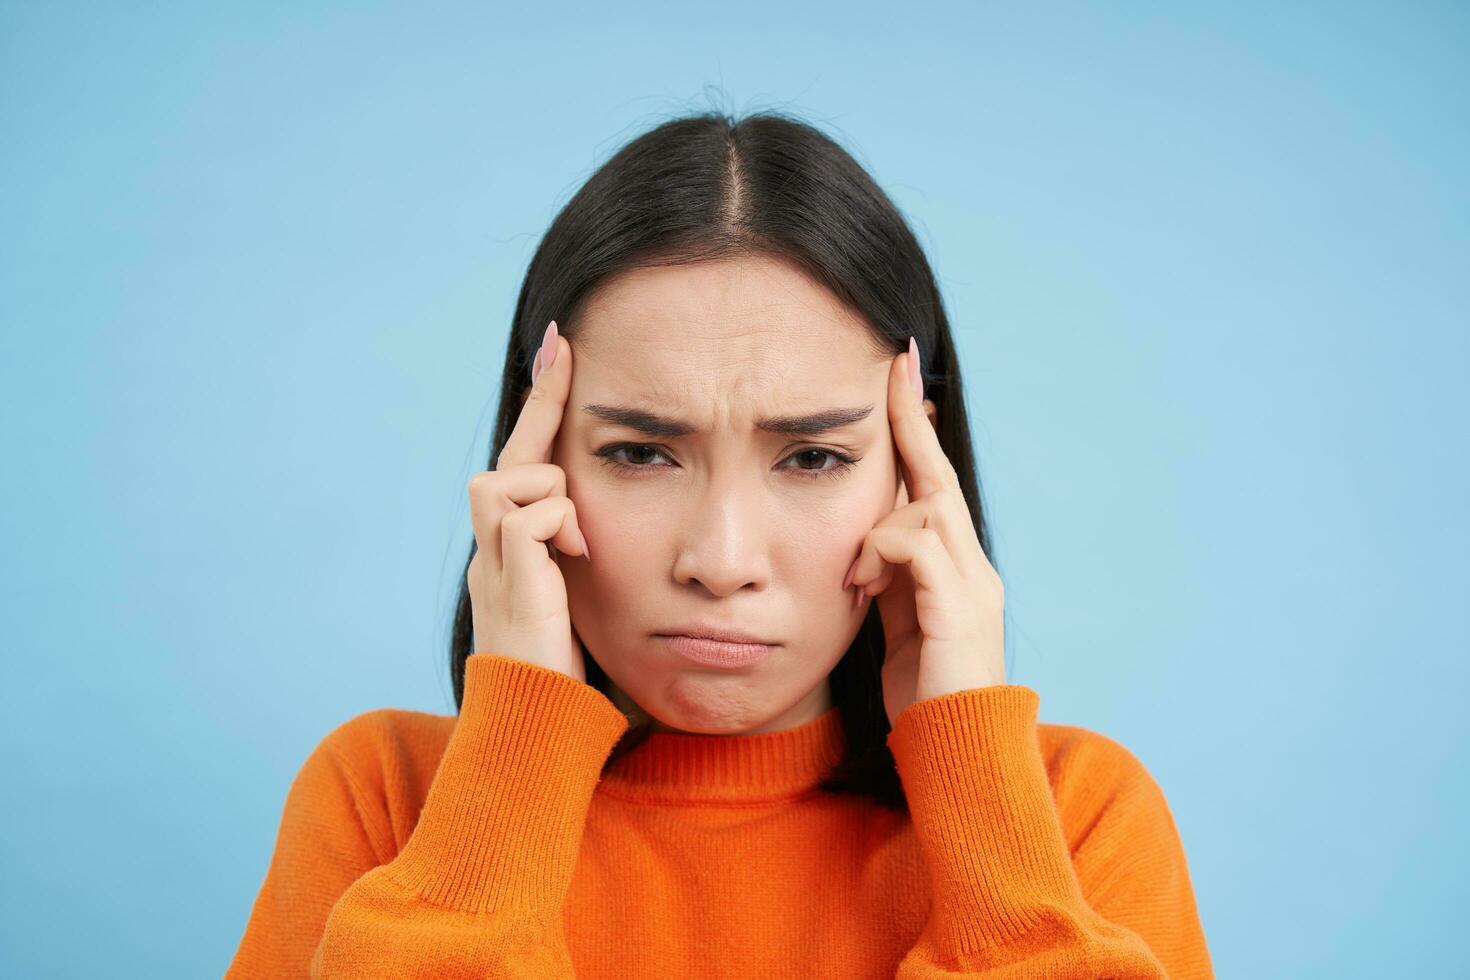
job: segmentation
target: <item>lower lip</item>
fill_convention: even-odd
[[[680,655],[696,663],[706,666],[729,668],[744,667],[760,662],[774,651],[775,645],[727,642],[696,638],[685,635],[658,635],[661,639]]]

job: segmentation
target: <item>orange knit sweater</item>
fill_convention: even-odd
[[[467,659],[463,704],[458,718],[390,708],[366,712],[337,727],[311,752],[288,792],[273,856],[226,978],[724,978],[1058,978],[1210,978],[1213,974],[1179,835],[1158,783],[1124,746],[1085,728],[1037,722],[1038,694],[1020,684],[978,688],[914,702],[899,715],[888,739],[911,812],[899,815],[867,800],[815,790],[845,744],[837,708],[797,728],[757,735],[713,736],[660,732],[600,771],[629,721],[602,692],[559,672],[489,652]]]

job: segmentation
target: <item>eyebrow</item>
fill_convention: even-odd
[[[797,416],[777,416],[758,419],[756,425],[759,430],[777,434],[811,436],[854,424],[868,417],[874,409],[873,405],[854,408],[834,408]],[[698,432],[694,426],[680,419],[629,407],[594,404],[582,405],[583,412],[608,422],[635,430],[649,436],[670,438],[686,436]]]

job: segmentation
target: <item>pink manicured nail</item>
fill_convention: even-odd
[[[539,348],[535,356],[531,370],[531,382],[534,387],[539,375],[541,368],[541,359],[545,348]]]
[[[556,321],[552,320],[549,325],[544,336],[542,347],[546,352],[543,370],[550,368],[556,359],[558,346],[555,341],[558,334]]]
[[[584,534],[579,529],[579,534],[581,537],[582,545],[584,549],[584,557],[590,562],[591,559],[590,554],[590,547],[588,544]]]
[[[853,561],[846,573],[843,583],[843,588],[846,589],[851,585],[852,579],[855,573],[856,566],[861,557],[860,553]]]
[[[918,400],[922,403],[923,397],[923,385],[920,370],[920,356],[916,339],[911,335],[909,347],[909,353],[907,362],[909,377]]]

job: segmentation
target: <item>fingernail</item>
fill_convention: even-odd
[[[545,348],[539,348],[534,358],[531,370],[531,381],[533,387],[539,376],[541,368],[541,359]]]
[[[591,559],[590,554],[590,548],[584,534],[579,530],[579,535],[581,536],[582,546],[584,550],[584,557],[590,562]]]
[[[846,573],[843,583],[843,588],[846,589],[850,586],[856,567],[861,555],[860,553],[853,561]]]
[[[920,353],[915,338],[911,335],[909,347],[908,365],[909,377],[918,401],[923,402],[923,386],[920,368]]]
[[[558,347],[556,340],[558,333],[556,321],[552,320],[549,325],[543,340],[543,348],[546,352],[543,370],[550,368],[556,359]]]

